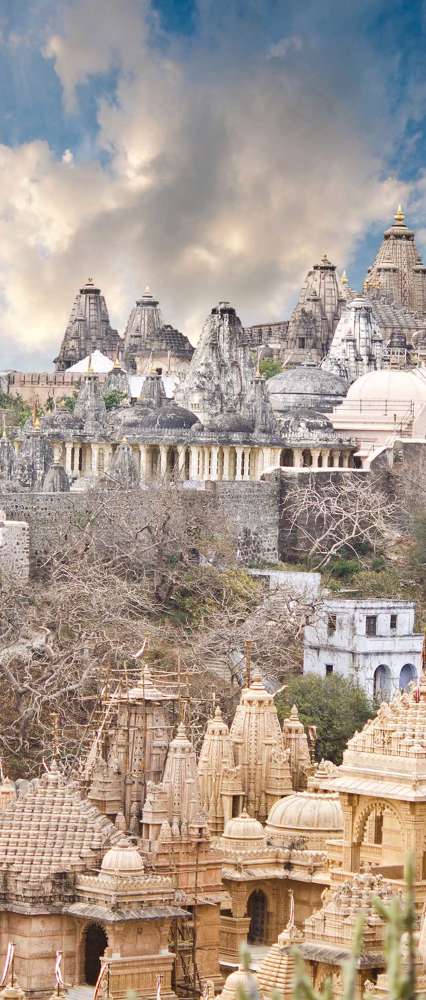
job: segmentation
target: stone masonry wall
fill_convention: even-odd
[[[0,581],[3,574],[22,580],[28,579],[30,564],[29,526],[26,522],[2,520],[0,512]]]
[[[279,482],[269,482],[237,483],[219,482],[207,483],[205,491],[185,489],[176,491],[176,503],[182,506],[193,522],[204,511],[211,512],[212,518],[219,518],[235,540],[239,560],[245,563],[270,562],[278,562],[279,505]],[[43,558],[52,545],[59,544],[73,524],[84,524],[93,503],[91,493],[0,493],[0,508],[5,509],[7,518],[27,521],[30,527],[30,556],[32,568]],[[105,493],[108,529],[113,530],[114,505],[119,503],[121,511],[127,507],[129,517],[135,525],[145,522],[158,494],[156,490],[138,490]]]

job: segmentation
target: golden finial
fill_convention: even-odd
[[[341,283],[344,285],[348,285],[349,281],[348,280],[347,274],[345,269],[344,269],[341,275]]]
[[[121,370],[121,361],[120,361],[118,353],[117,352],[116,359],[115,357],[113,368]]]
[[[405,215],[402,209],[402,208],[401,204],[399,204],[396,212],[394,217],[397,224],[403,224],[405,219]]]
[[[38,410],[37,401],[35,400],[33,404],[32,411],[32,425],[33,429],[38,430],[40,429],[40,418]]]

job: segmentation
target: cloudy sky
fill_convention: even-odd
[[[76,289],[92,275],[106,295],[113,325],[122,332],[132,304],[147,283],[161,300],[164,317],[195,340],[208,311],[219,298],[231,299],[246,324],[286,317],[307,269],[325,250],[338,267],[347,267],[353,287],[358,285],[398,201],[402,201],[422,243],[426,246],[426,111],[425,14],[420,1],[387,0],[165,0],[0,0],[0,367],[43,368],[56,354]]]

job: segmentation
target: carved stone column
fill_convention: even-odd
[[[178,459],[177,466],[178,464],[177,473],[179,480],[185,480],[185,453],[186,449],[185,445],[177,445],[177,455]]]
[[[70,476],[72,475],[72,457],[73,441],[65,441],[65,469],[66,473]]]
[[[91,470],[92,474],[96,479],[98,476],[98,457],[99,445],[96,443],[91,443]]]
[[[244,460],[244,467],[243,480],[250,480],[250,448],[243,448]]]
[[[230,480],[230,448],[223,446],[223,480]]]
[[[236,474],[235,478],[237,481],[241,481],[243,477],[242,474],[242,457],[244,449],[240,446],[237,446],[235,450],[236,450]]]
[[[147,480],[147,447],[143,444],[139,444],[140,464],[140,482],[144,484]]]
[[[159,475],[160,479],[165,479],[167,472],[167,465],[168,447],[165,445],[160,445],[160,456],[159,471]]]
[[[198,448],[194,446],[190,446],[190,480],[198,480]]]
[[[211,466],[210,477],[212,481],[217,481],[218,477],[218,460],[219,446],[212,446],[211,451]]]

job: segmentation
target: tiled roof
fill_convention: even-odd
[[[87,801],[81,798],[78,787],[63,776],[54,764],[50,771],[31,783],[26,793],[19,797],[0,814],[0,870],[8,870],[11,874],[24,876],[28,883],[52,876],[56,873],[81,871],[99,865],[104,850],[120,836],[112,823]]]

